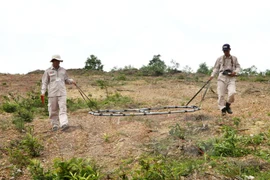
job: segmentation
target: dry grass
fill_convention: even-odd
[[[143,153],[150,150],[145,145],[167,138],[170,127],[177,123],[182,127],[187,129],[186,141],[180,141],[174,146],[168,147],[167,154],[180,153],[179,146],[189,148],[191,147],[193,142],[220,135],[220,124],[234,125],[233,118],[237,117],[241,119],[238,128],[242,134],[257,134],[263,131],[269,131],[270,119],[270,87],[267,83],[249,82],[237,82],[237,89],[236,102],[231,106],[235,114],[221,117],[220,112],[217,108],[216,82],[214,80],[211,85],[212,91],[208,92],[205,99],[202,104],[202,110],[193,113],[185,114],[160,115],[137,117],[97,117],[89,115],[87,109],[68,113],[71,128],[66,132],[50,132],[51,127],[49,121],[45,119],[36,118],[30,125],[34,127],[35,135],[38,135],[42,141],[45,148],[40,159],[46,167],[52,165],[53,159],[57,157],[64,159],[68,159],[72,157],[89,157],[95,159],[107,171],[112,171],[118,167],[122,160],[131,158],[135,160]],[[188,101],[200,88],[207,79],[201,79],[201,82],[196,82],[180,80],[176,77],[164,77],[160,78],[152,77],[131,77],[127,76],[128,80],[121,83],[108,88],[111,93],[119,92],[121,94],[130,97],[142,107],[151,107],[173,105],[185,105]],[[36,83],[40,81],[42,74],[16,75],[2,75],[0,77],[0,99],[2,102],[1,96],[6,95],[11,92],[24,95],[27,92],[36,87]],[[92,97],[99,99],[106,96],[105,91],[95,85],[95,81],[101,79],[111,81],[111,75],[79,75],[70,73],[70,77],[76,80],[78,84],[86,94],[92,94]],[[20,133],[16,131],[12,124],[8,125],[12,127],[0,128],[0,147],[4,146],[10,141],[20,136]],[[7,155],[3,152],[2,158],[0,155],[0,177],[7,177],[8,171],[5,167],[10,165],[7,159]],[[80,95],[75,86],[68,86],[68,97],[80,98]],[[10,115],[2,112],[0,115],[1,124],[6,123]],[[199,105],[201,94],[190,104],[191,105]],[[25,179],[30,178],[26,170],[25,175],[18,178]]]

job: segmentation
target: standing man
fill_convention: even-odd
[[[231,49],[229,44],[225,44],[221,47],[224,53],[224,55],[218,58],[214,66],[213,71],[211,75],[209,80],[212,80],[217,73],[219,73],[218,78],[217,84],[218,100],[218,106],[221,111],[222,115],[226,115],[226,112],[230,114],[232,114],[233,113],[230,106],[234,101],[234,96],[236,92],[236,85],[235,83],[237,74],[240,72],[240,65],[236,57],[231,55],[230,52]],[[227,102],[225,99],[225,94],[228,93]]]
[[[60,56],[61,55],[53,55],[51,61],[49,62],[52,62],[52,67],[48,68],[44,73],[42,78],[41,97],[44,101],[44,96],[47,89],[48,89],[48,103],[49,119],[51,120],[52,128],[53,131],[57,131],[59,126],[62,130],[64,130],[68,129],[68,119],[67,115],[66,98],[66,89],[65,84],[77,84],[71,79],[69,79],[65,69],[61,67],[60,66],[60,62],[64,62],[63,61]]]

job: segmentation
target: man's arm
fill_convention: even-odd
[[[76,83],[73,79],[69,79],[67,74],[65,70],[65,72],[64,79],[66,84],[76,84]]]
[[[41,95],[45,95],[45,91],[46,92],[49,80],[49,77],[47,71],[45,71],[42,78],[41,94]]]
[[[213,66],[213,70],[209,79],[210,80],[212,80],[217,73],[219,72],[220,66],[219,59],[221,58],[218,58],[215,63],[214,68]]]

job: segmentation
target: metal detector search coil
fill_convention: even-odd
[[[90,111],[89,114],[96,116],[137,116],[154,115],[173,114],[177,113],[181,113],[194,112],[200,110],[200,108],[196,106],[165,106],[163,107],[145,108],[131,109],[113,110],[104,110]],[[157,111],[160,110],[165,110],[165,109],[169,110],[170,109],[183,109],[185,110],[181,110],[163,111]]]

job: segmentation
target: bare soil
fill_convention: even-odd
[[[91,158],[95,160],[99,165],[103,167],[103,171],[107,173],[112,172],[120,166],[122,160],[131,159],[135,162],[141,154],[151,151],[148,147],[156,142],[166,139],[169,135],[170,128],[178,123],[182,127],[188,130],[189,133],[185,141],[179,141],[174,144],[170,144],[164,153],[171,154],[184,154],[188,157],[197,155],[193,145],[200,140],[204,140],[220,135],[221,131],[221,124],[233,125],[233,118],[237,117],[241,119],[239,127],[239,132],[243,134],[257,134],[263,131],[268,131],[270,123],[270,84],[264,83],[243,81],[237,82],[237,90],[236,101],[232,104],[233,114],[222,117],[220,112],[217,107],[216,79],[214,79],[211,84],[210,88],[201,105],[201,110],[197,112],[148,116],[118,117],[93,116],[88,113],[89,109],[84,109],[73,112],[68,112],[70,128],[64,132],[60,131],[52,132],[49,120],[45,117],[36,117],[33,122],[28,125],[33,127],[35,135],[40,138],[45,148],[42,154],[39,158],[45,167],[50,167],[53,163],[53,159],[57,158],[68,159],[75,157]],[[117,92],[122,95],[131,97],[138,106],[142,107],[154,107],[172,105],[183,106],[199,90],[207,79],[207,77],[201,78],[198,82],[178,78],[178,74],[170,77],[145,77],[127,76],[127,81],[120,81],[107,89],[113,93]],[[21,75],[0,74],[0,101],[3,101],[2,96],[7,96],[10,92],[23,95],[35,88],[42,77],[42,73]],[[69,76],[74,79],[86,94],[91,94],[95,98],[104,98],[106,95],[104,90],[95,85],[95,81],[100,79],[109,81],[113,81],[112,75],[80,74],[70,71]],[[11,114],[2,112],[0,115],[0,148],[7,146],[9,142],[22,136],[15,128],[11,121]],[[10,165],[8,155],[3,151],[0,157],[0,177],[9,179]],[[75,86],[67,86],[68,97],[77,98],[81,98],[79,93]],[[202,96],[202,92],[189,105],[199,105]],[[30,175],[26,168],[24,174],[17,179],[30,179]],[[209,179],[216,177],[209,175]],[[198,176],[197,179],[204,178]]]

